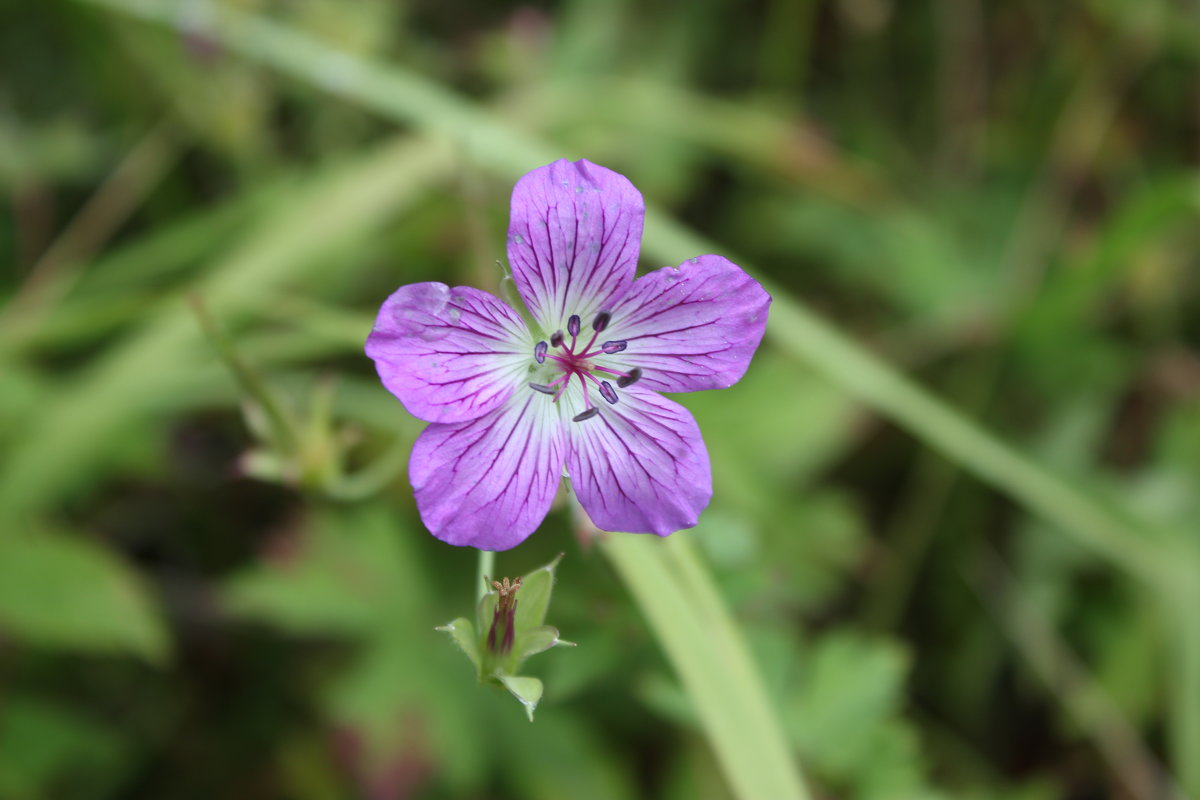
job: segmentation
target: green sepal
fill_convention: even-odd
[[[496,677],[502,684],[525,708],[529,721],[533,721],[534,713],[543,693],[543,684],[539,679],[527,676],[501,675]]]
[[[515,624],[518,638],[522,632],[543,625],[549,604],[557,567],[563,557],[561,553],[552,561],[522,577],[522,585],[518,595],[518,603],[515,614]]]
[[[543,624],[549,605],[557,567],[562,557],[561,553],[551,562],[522,576],[513,614],[513,644],[510,652],[502,654],[488,649],[488,639],[499,601],[499,592],[492,590],[482,596],[476,608],[476,620],[474,624],[466,618],[459,618],[437,630],[449,633],[456,644],[467,656],[475,667],[479,682],[503,687],[524,705],[530,721],[543,692],[543,685],[539,679],[516,674],[526,658],[560,645],[575,646],[572,642],[561,639],[557,628]]]
[[[494,613],[498,602],[498,592],[490,589],[479,601],[476,612],[476,628],[479,633],[479,646],[481,650],[485,647],[486,636],[492,622]]]
[[[477,678],[482,676],[482,662],[479,642],[474,627],[470,621],[463,616],[446,625],[438,626],[435,630],[449,633],[452,639],[470,660],[476,669]]]
[[[514,644],[514,652],[519,663],[530,656],[543,652],[557,646],[576,646],[575,643],[560,639],[558,628],[551,626],[539,626],[518,635]]]

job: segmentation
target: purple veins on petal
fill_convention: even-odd
[[[403,286],[384,301],[365,346],[366,354],[373,359],[382,383],[416,417],[431,422],[457,422],[482,416],[505,402],[520,384],[512,378],[525,370],[533,343],[524,322],[513,310],[493,296],[472,287],[452,287],[439,283],[419,283]]]
[[[523,391],[512,396],[503,406],[479,419],[459,423],[429,425],[417,439],[409,463],[409,475],[422,521],[436,537],[450,544],[489,550],[507,550],[521,543],[544,520],[560,483],[565,455],[564,432],[569,426],[554,422],[546,412],[545,398]]]
[[[624,176],[584,160],[573,162],[561,160],[525,174],[514,187],[508,236],[508,255],[516,288],[535,319],[546,331],[572,311],[587,317],[609,306],[611,300],[624,294],[634,280],[643,228],[644,204],[641,195]]]
[[[600,392],[604,399],[611,404],[615,404],[619,401],[616,392],[608,381],[602,381],[600,385]]]
[[[631,367],[640,366],[646,370],[646,387],[656,391],[679,392],[724,388],[733,385],[742,377],[763,336],[771,299],[758,282],[731,261],[716,255],[703,255],[685,262],[677,268],[665,267],[642,276],[618,302],[608,308],[613,316],[612,328],[632,347],[624,362]]]
[[[637,382],[642,376],[642,370],[639,368],[633,368],[628,374],[618,378],[617,383],[618,387],[625,388]]]
[[[602,344],[602,351],[606,354],[614,354],[624,351],[628,346],[627,341],[607,341]]]
[[[621,404],[608,407],[597,420],[586,425],[565,425],[567,440],[567,470],[579,501],[592,520],[603,530],[665,535],[694,526],[712,496],[711,465],[699,430],[690,413],[678,404],[639,386],[623,394]]]

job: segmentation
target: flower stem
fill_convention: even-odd
[[[750,653],[705,566],[683,534],[662,540],[653,537],[621,534],[603,537],[600,548],[628,587],[686,690],[719,764],[735,796],[742,799],[804,800],[808,797],[799,770]]]
[[[495,577],[494,569],[495,555],[494,551],[478,550],[478,558],[477,577],[475,583],[477,601],[482,599],[488,590],[488,580]]]

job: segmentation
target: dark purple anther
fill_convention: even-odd
[[[552,335],[549,343],[551,347],[558,348],[562,346],[564,341],[564,335],[562,331],[558,331]]]
[[[572,421],[576,422],[580,422],[595,416],[599,413],[599,408],[594,406],[572,417]]]
[[[600,392],[604,399],[611,404],[615,404],[619,401],[616,392],[608,381],[602,381],[600,385]]]
[[[607,341],[602,344],[601,348],[604,353],[609,354],[619,353],[627,348],[627,342],[622,340],[616,341]]]
[[[618,387],[624,388],[634,383],[640,379],[642,375],[642,370],[639,368],[633,368],[628,375],[617,379],[617,383]]]
[[[600,311],[597,315],[593,323],[593,329],[598,333],[603,331],[608,325],[611,319],[611,313],[606,311]]]
[[[581,319],[579,315],[574,314],[569,317],[567,325],[568,333],[574,337],[578,336],[581,330]]]
[[[529,387],[539,392],[550,395],[556,394],[556,389],[548,385],[529,382]]]
[[[546,355],[548,351],[548,345],[546,341],[539,341],[535,346],[534,355],[535,359],[539,364],[544,363]]]

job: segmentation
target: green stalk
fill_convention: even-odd
[[[495,564],[495,555],[494,551],[478,550],[477,577],[475,584],[477,602],[483,598],[489,590],[488,581],[495,577],[494,562]]]
[[[220,327],[203,298],[197,291],[188,294],[188,300],[206,338],[221,359],[233,374],[241,388],[258,403],[269,423],[274,444],[282,454],[288,457],[296,455],[299,449],[299,436],[296,431],[296,424],[265,379],[252,365],[243,358],[226,332]]]
[[[735,796],[743,800],[804,800],[809,797],[760,677],[745,644],[705,568],[683,535],[664,540],[648,536],[619,534],[604,536],[600,548],[627,586],[682,683]]]
[[[1200,607],[1200,578],[1181,588],[1178,597],[1166,597],[1166,618],[1175,632],[1169,670],[1170,682],[1167,689],[1170,705],[1174,712],[1167,715],[1170,760],[1185,790],[1193,797],[1200,797],[1200,626],[1196,619],[1196,609]]]

